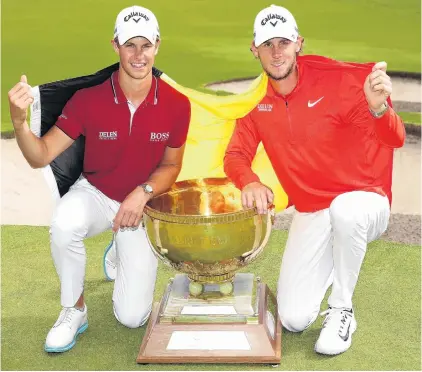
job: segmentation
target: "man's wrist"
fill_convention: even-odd
[[[387,112],[389,107],[387,102],[384,102],[380,107],[376,108],[374,108],[369,106],[369,110],[372,116],[376,118],[381,118]]]
[[[147,183],[144,183],[138,186],[143,190],[143,191],[149,198],[150,200],[154,195],[154,191],[151,185]]]
[[[251,172],[250,174],[244,175],[238,180],[239,185],[241,190],[248,185],[254,182],[256,182],[260,183],[260,179],[259,178],[255,173]]]
[[[246,187],[254,184],[260,185],[263,184],[259,181],[253,181],[251,182],[250,182],[245,185],[244,186],[243,188],[247,188]]]
[[[16,125],[12,122],[15,133],[18,134],[25,132],[26,129],[30,129],[29,128],[26,121],[24,121],[24,122],[18,125]]]

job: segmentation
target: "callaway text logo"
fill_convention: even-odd
[[[153,142],[160,142],[168,140],[169,136],[169,132],[158,133],[152,132],[150,134],[150,141]]]
[[[114,131],[110,132],[99,132],[99,139],[102,140],[117,140],[118,134],[118,132],[117,131]]]
[[[263,112],[271,112],[273,107],[273,105],[271,104],[258,104],[257,109],[258,107],[258,111]]]
[[[277,14],[270,14],[266,16],[266,17],[262,19],[261,23],[263,26],[269,21],[272,19],[277,19],[284,23],[287,21],[284,17]],[[270,22],[274,27],[277,23],[277,22],[276,20],[275,23]]]
[[[132,18],[137,23],[139,22],[140,18],[144,18],[146,20],[144,21],[149,21],[149,20],[148,16],[140,12],[131,12],[129,15],[125,16],[124,21],[127,22]],[[138,17],[137,19],[132,17]]]
[[[308,107],[310,108],[314,106],[324,98],[324,96],[318,99],[318,100],[311,103],[310,99],[309,101],[308,99]]]

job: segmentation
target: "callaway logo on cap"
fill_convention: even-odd
[[[148,9],[138,6],[132,6],[124,9],[118,14],[115,25],[114,38],[118,38],[119,45],[122,45],[131,38],[139,36],[144,37],[149,40],[153,45],[160,37],[158,22],[154,14]]]
[[[256,47],[257,47],[266,41],[276,37],[280,37],[288,39],[294,42],[297,41],[299,34],[296,22],[293,16],[286,8],[274,5],[272,5],[264,9],[259,12],[255,19],[254,26],[254,42]]]

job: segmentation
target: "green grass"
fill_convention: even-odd
[[[405,123],[417,125],[421,126],[421,113],[409,112],[400,112],[398,113]]]
[[[27,74],[29,83],[33,85],[94,72],[116,61],[116,57],[110,45],[116,14],[125,6],[132,5],[133,1],[91,0],[58,1],[42,0],[3,0],[2,5],[2,80],[1,84],[2,102],[2,131],[10,130],[8,116],[7,93],[23,73]],[[209,82],[257,75],[261,71],[258,62],[254,60],[249,50],[252,34],[253,19],[259,10],[270,4],[267,0],[246,0],[241,3],[236,0],[199,1],[195,0],[174,1],[162,0],[146,0],[141,3],[155,12],[159,21],[163,42],[155,64],[182,85],[198,88]],[[305,52],[325,55],[343,60],[358,61],[371,61],[386,60],[389,64],[389,70],[413,71],[420,72],[420,0],[322,0],[284,0],[281,4],[291,10],[295,16],[302,34],[305,38]]]
[[[47,227],[2,226],[2,351],[1,356],[2,370],[262,370],[275,370],[269,366],[235,365],[137,365],[135,361],[145,329],[128,329],[118,324],[113,315],[111,300],[113,284],[104,280],[101,266],[103,250],[110,238],[110,233],[87,240],[88,259],[86,281],[86,300],[89,308],[90,326],[71,351],[60,355],[48,355],[42,350],[46,334],[55,321],[60,309],[58,280],[50,256]],[[370,244],[355,293],[354,304],[359,327],[353,338],[352,349],[338,357],[324,357],[314,354],[313,348],[321,326],[322,317],[309,329],[300,334],[283,333],[281,370],[420,370],[421,351],[420,346],[421,312],[420,247],[379,241]],[[282,251],[286,240],[286,232],[274,231],[261,260],[245,269],[260,276],[275,291]],[[160,264],[155,294],[155,299],[159,299],[173,271]]]

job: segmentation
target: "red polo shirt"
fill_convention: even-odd
[[[77,91],[73,97],[69,100],[55,125],[74,140],[81,135],[85,136],[85,147],[83,175],[87,178],[89,182],[109,197],[120,202],[139,185],[147,181],[152,172],[157,168],[164,154],[166,147],[180,148],[186,141],[190,118],[190,104],[189,99],[159,78],[153,77],[151,88],[146,98],[132,115],[129,108],[127,100],[118,82],[118,74],[114,73],[111,78],[99,85]]]

